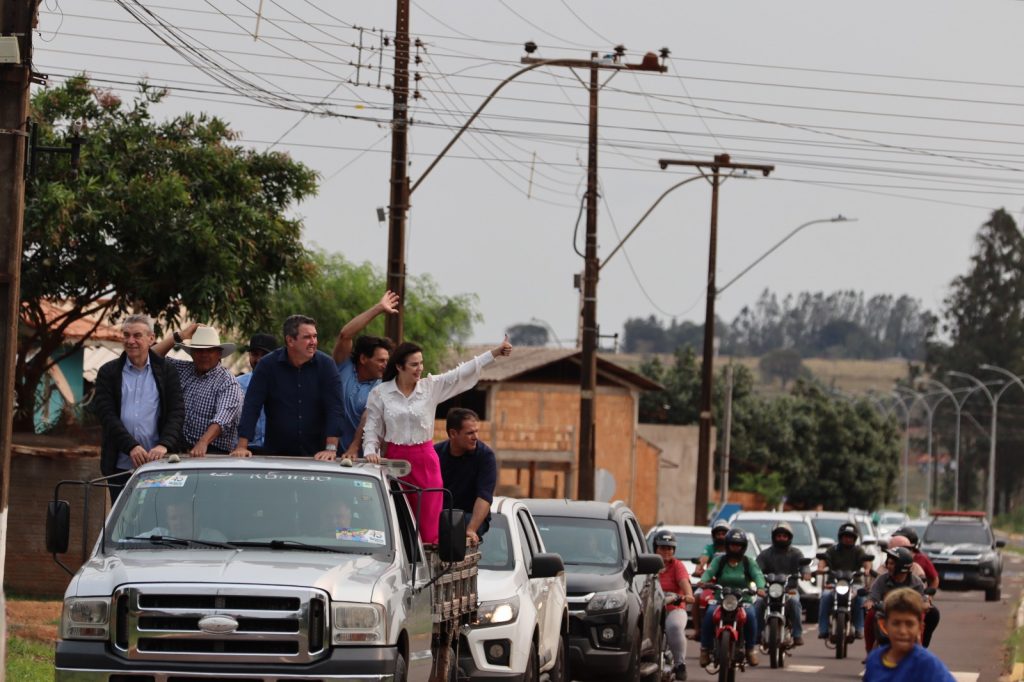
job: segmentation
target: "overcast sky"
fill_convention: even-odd
[[[1005,207],[1020,222],[1024,160],[1024,90],[1019,57],[1024,4],[1021,0],[777,1],[412,0],[411,33],[421,40],[418,89],[409,141],[413,182],[495,85],[518,68],[524,41],[534,40],[540,57],[587,57],[622,43],[629,62],[666,45],[672,52],[667,74],[618,72],[601,91],[599,254],[604,257],[662,192],[692,173],[685,168],[658,169],[657,158],[707,159],[727,151],[735,161],[777,165],[770,179],[730,179],[721,190],[718,278],[721,285],[801,223],[842,214],[858,222],[815,225],[800,233],[720,296],[717,310],[728,320],[767,287],[781,293],[846,289],[911,295],[938,311],[952,279],[967,269],[976,230],[994,208]],[[240,142],[263,150],[274,144],[322,174],[320,195],[298,206],[308,243],[384,269],[387,227],[377,221],[376,208],[388,204],[390,92],[379,86],[392,81],[393,48],[380,45],[394,30],[394,3],[372,1],[266,0],[256,40],[256,0],[43,0],[35,46],[37,67],[56,83],[81,70],[126,97],[142,76],[172,89],[159,116],[202,110],[223,117],[240,133]],[[484,321],[474,329],[473,341],[495,341],[509,325],[540,317],[566,339],[575,339],[578,299],[571,276],[583,268],[571,241],[586,177],[586,90],[569,70],[558,68],[537,70],[508,85],[413,196],[408,248],[408,272],[433,276],[444,294],[476,293]],[[702,320],[711,188],[698,180],[669,195],[601,274],[597,312],[603,333],[612,333],[633,315]],[[178,50],[169,47],[126,9],[130,7]]]

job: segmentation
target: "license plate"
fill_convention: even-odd
[[[965,576],[963,572],[952,572],[946,571],[943,576],[946,580],[955,581],[963,581]]]

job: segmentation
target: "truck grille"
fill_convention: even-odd
[[[198,584],[148,585],[122,587],[115,594],[114,648],[120,655],[132,660],[195,660],[233,662],[302,663],[313,661],[325,653],[325,642],[329,641],[326,594],[312,589],[277,587],[244,587]],[[211,616],[221,616],[221,626],[226,620],[228,632],[219,632],[207,622],[204,630],[199,621]]]

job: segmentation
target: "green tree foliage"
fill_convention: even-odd
[[[933,339],[928,348],[928,366],[933,376],[942,377],[950,370],[962,371],[989,379],[998,379],[997,375],[979,371],[979,365],[987,363],[1004,368],[1018,375],[1024,374],[1024,237],[1013,219],[1005,210],[999,209],[978,230],[968,272],[954,279],[946,299],[941,328],[948,341]],[[1024,477],[1024,463],[1018,455],[1024,443],[1021,433],[1024,404],[1020,390],[1011,387],[1000,400],[996,482],[996,512],[1008,510],[1011,502],[1022,494],[1021,482]],[[965,428],[961,451],[961,506],[982,507],[988,464],[988,442],[973,429]],[[991,414],[989,403],[983,395],[975,393],[963,408],[984,424]]]
[[[302,278],[308,262],[300,239],[302,222],[286,215],[295,204],[316,191],[316,173],[279,152],[256,152],[235,144],[236,134],[220,119],[190,113],[164,121],[155,120],[150,110],[165,94],[143,85],[134,101],[124,102],[110,93],[95,89],[85,77],[75,77],[58,87],[39,91],[32,99],[32,116],[38,127],[40,144],[64,145],[63,134],[74,120],[81,122],[85,138],[79,178],[71,178],[65,155],[41,155],[27,189],[21,292],[22,315],[27,321],[19,338],[16,389],[18,401],[17,428],[31,429],[35,392],[41,378],[52,364],[81,345],[61,351],[67,326],[91,315],[116,317],[132,309],[174,321],[185,306],[192,316],[231,328],[246,328],[267,322],[271,288],[283,282]],[[61,316],[46,315],[45,301],[57,301],[68,308]]]
[[[315,265],[305,281],[281,287],[273,293],[270,308],[271,318],[279,323],[292,314],[305,314],[317,319],[321,350],[330,353],[340,330],[350,319],[378,302],[386,288],[386,277],[368,263],[353,264],[340,255],[316,252],[311,256]],[[426,275],[409,279],[406,288],[406,300],[400,303],[404,310],[404,338],[423,346],[427,368],[433,372],[443,360],[450,348],[464,343],[471,333],[472,324],[482,318],[475,310],[475,295],[444,296],[440,293],[435,282]],[[381,315],[370,324],[365,333],[384,336],[384,320]],[[274,333],[280,337],[281,329],[273,329]]]
[[[759,369],[764,380],[768,383],[778,378],[783,389],[792,381],[801,377],[808,377],[809,373],[803,364],[800,354],[792,348],[784,348],[770,351],[759,359]]]
[[[657,356],[644,361],[638,369],[641,374],[665,386],[665,390],[643,392],[640,397],[639,418],[640,422],[676,424],[691,424],[697,422],[700,391],[700,380],[699,367],[692,348],[684,345],[675,351],[673,364],[667,368]]]
[[[647,318],[629,318],[624,325],[623,351],[629,353],[671,353],[681,346],[688,346],[695,349],[702,349],[704,325],[688,321],[678,322],[674,320],[666,327],[659,319],[652,315]],[[716,325],[724,324],[721,320],[717,320]]]
[[[545,346],[549,340],[549,332],[545,326],[531,323],[521,323],[510,326],[507,330],[510,341],[513,345],[524,346]]]

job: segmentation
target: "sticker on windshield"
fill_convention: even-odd
[[[346,528],[341,528],[336,530],[336,539],[340,540],[378,545],[384,545],[386,541],[383,530]]]
[[[186,483],[189,476],[179,473],[156,473],[143,476],[140,480],[137,487],[142,488],[182,488]]]
[[[358,480],[353,483],[357,487],[368,488],[372,488],[373,484],[368,481],[358,481]]]

